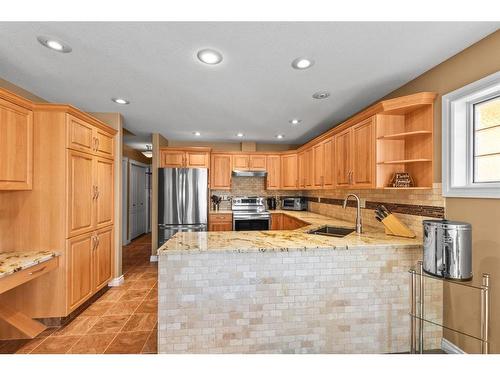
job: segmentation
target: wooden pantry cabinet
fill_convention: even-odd
[[[164,148],[160,149],[160,168],[210,168],[210,148],[198,147],[194,147],[192,148]]]
[[[0,193],[0,205],[9,216],[9,220],[0,220],[0,232],[9,232],[10,236],[1,236],[0,247],[14,250],[33,249],[52,249],[60,254],[58,268],[32,281],[0,295],[0,303],[6,303],[16,308],[22,308],[29,316],[37,318],[55,318],[67,316],[97,292],[108,284],[114,275],[115,246],[114,241],[114,203],[115,195],[114,184],[115,138],[116,131],[104,123],[68,105],[27,102],[33,113],[33,183],[31,192]]]
[[[4,90],[0,90],[0,190],[30,190],[32,187],[33,143],[33,113],[29,106],[22,106],[23,102],[16,103],[17,97]]]

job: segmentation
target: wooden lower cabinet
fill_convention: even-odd
[[[96,231],[96,242],[93,259],[93,291],[96,292],[107,285],[110,280],[111,280],[113,272],[113,253],[114,245],[113,226],[112,226]]]
[[[209,231],[233,231],[232,214],[228,213],[210,213],[209,216]]]
[[[271,230],[282,230],[283,228],[282,222],[283,218],[284,215],[281,213],[271,213]]]
[[[92,295],[93,291],[92,275],[93,261],[92,257],[94,242],[94,233],[88,233],[74,237],[68,240],[67,245],[67,282],[68,306],[70,311],[77,307]]]
[[[309,224],[301,220],[285,214],[283,214],[282,221],[282,229],[285,230],[292,230],[300,228],[305,226]]]
[[[95,232],[91,232],[80,235],[67,240],[67,284],[68,306],[69,312],[75,309],[103,287],[111,280],[113,271],[113,251],[114,247],[113,226],[109,226]]]

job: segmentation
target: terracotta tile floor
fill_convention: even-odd
[[[157,264],[149,262],[151,251],[151,235],[143,235],[123,248],[123,270],[125,277],[125,285],[111,288],[67,325],[59,328],[49,328],[37,337],[33,339],[0,341],[0,353],[20,353],[24,354],[33,353],[39,354],[46,353],[60,354],[65,353],[81,354],[120,353],[134,354],[145,353],[157,353]]]

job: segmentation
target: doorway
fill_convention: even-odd
[[[150,167],[147,165],[128,158],[126,170],[128,177],[127,190],[124,194],[124,200],[126,200],[124,207],[128,208],[125,210],[124,219],[126,214],[127,226],[124,226],[124,237],[126,234],[126,239],[123,243],[128,243],[139,236],[150,231],[150,173]]]

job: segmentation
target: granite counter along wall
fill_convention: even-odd
[[[368,248],[342,249],[325,249],[253,252],[221,251],[177,251],[160,254],[159,353],[376,353],[405,352],[409,350],[409,328],[408,305],[409,277],[407,271],[421,256],[421,246],[400,248],[372,246]],[[442,320],[441,283],[426,282],[426,316],[438,321]],[[425,349],[439,348],[441,335],[440,327],[425,325]]]

